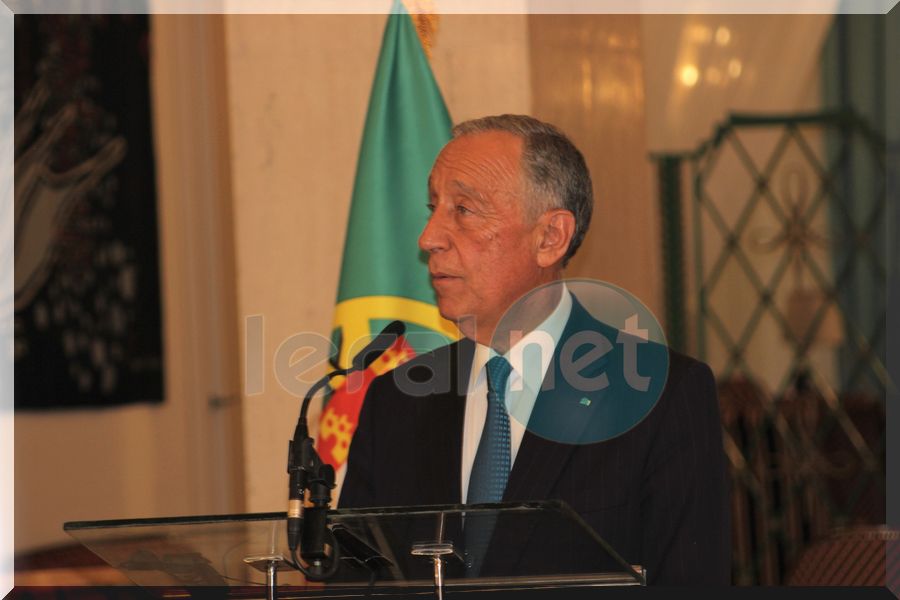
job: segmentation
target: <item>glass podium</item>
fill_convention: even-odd
[[[328,521],[338,548],[336,572],[327,582],[309,582],[295,569],[287,546],[285,513],[274,513],[82,522],[67,522],[63,528],[79,542],[141,587],[160,590],[216,589],[228,597],[294,598],[369,595],[375,592],[390,597],[432,590],[438,598],[456,591],[577,588],[581,587],[645,585],[645,575],[641,567],[628,564],[564,502],[548,502],[330,510]]]

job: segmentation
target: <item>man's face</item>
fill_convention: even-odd
[[[432,214],[419,239],[419,247],[428,254],[429,269],[441,316],[456,322],[467,337],[486,343],[505,310],[520,297],[541,283],[542,270],[536,262],[537,241],[534,223],[526,217],[525,205],[526,197],[521,166],[522,140],[513,134],[493,131],[462,136],[450,142],[437,158],[429,180],[429,204]]]

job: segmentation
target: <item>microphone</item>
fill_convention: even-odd
[[[366,369],[397,341],[405,331],[405,324],[396,319],[386,327],[352,359],[350,368],[334,370],[326,374],[311,387],[305,395],[293,437],[289,443],[287,471],[289,475],[289,496],[287,516],[287,533],[289,549],[294,555],[302,535],[304,542],[301,555],[312,562],[315,570],[308,572],[294,559],[298,566],[310,580],[322,580],[334,574],[337,568],[337,546],[333,546],[332,566],[327,573],[320,572],[322,563],[327,557],[325,550],[326,515],[330,501],[330,493],[334,486],[335,474],[332,466],[323,462],[314,447],[314,442],[308,432],[307,415],[311,399],[336,376]],[[310,489],[310,500],[313,505],[309,510],[312,526],[304,528],[304,498],[306,489]]]
[[[404,334],[405,330],[405,325],[402,321],[396,320],[388,325],[364,348],[352,359],[352,365],[351,370],[365,370],[388,349],[395,343],[396,339]]]

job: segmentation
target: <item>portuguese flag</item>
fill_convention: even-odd
[[[336,379],[319,424],[318,449],[322,459],[337,468],[340,482],[366,389],[373,378],[423,352],[459,337],[455,326],[439,316],[428,277],[427,265],[417,246],[417,239],[427,221],[427,179],[435,157],[450,138],[451,122],[412,19],[401,3],[396,1],[387,22],[370,99],[357,167],[339,285],[333,339],[338,352],[333,361],[340,366],[348,366],[352,357],[392,320],[399,319],[407,324],[407,334],[364,372]]]

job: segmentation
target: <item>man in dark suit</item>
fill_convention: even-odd
[[[641,364],[666,365],[667,377],[653,381],[652,402],[639,411],[618,392],[634,386],[628,375],[627,343],[586,356],[585,333],[621,342],[623,334],[594,318],[560,281],[565,264],[577,250],[589,224],[593,199],[589,174],[579,151],[556,128],[528,117],[506,115],[469,121],[454,128],[454,136],[436,160],[429,181],[431,217],[418,242],[427,254],[440,313],[457,324],[465,339],[419,357],[378,378],[370,385],[350,451],[348,469],[339,503],[340,508],[557,499],[565,501],[628,562],[646,567],[649,584],[728,584],[730,565],[730,530],[722,442],[714,380],[706,365],[652,343],[638,345]],[[544,333],[552,348],[552,361],[537,368],[515,355],[519,344],[534,340],[535,332]],[[518,340],[508,335],[514,330],[526,338]]]

